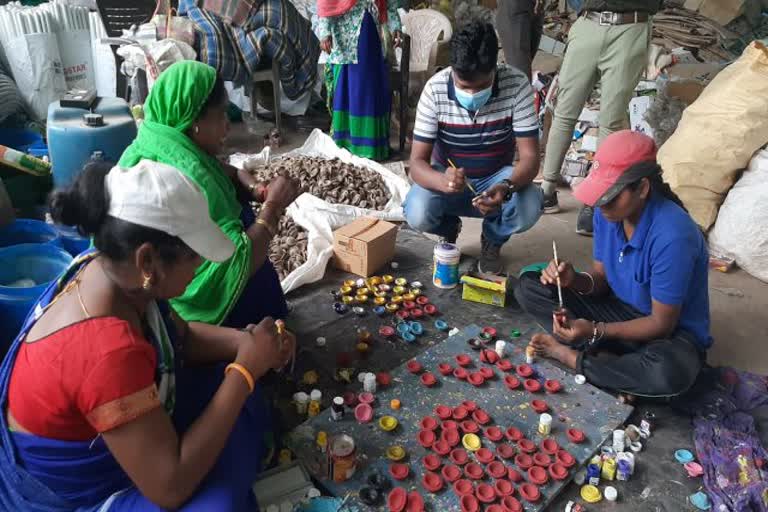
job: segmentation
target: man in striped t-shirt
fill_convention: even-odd
[[[479,268],[481,272],[498,274],[504,270],[500,257],[500,248],[512,235],[526,231],[536,223],[542,213],[542,192],[532,181],[538,172],[539,160],[538,127],[531,86],[523,73],[508,66],[497,65],[498,41],[492,24],[472,23],[455,33],[451,41],[451,66],[432,77],[425,87],[418,105],[409,172],[414,183],[404,205],[406,219],[413,229],[438,235],[446,242],[455,243],[460,229],[460,217],[483,217],[483,227]],[[513,166],[516,146],[520,160]]]

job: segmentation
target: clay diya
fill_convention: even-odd
[[[480,501],[484,503],[491,503],[496,500],[497,497],[494,488],[490,485],[484,483],[480,483],[477,487],[475,491],[475,495],[478,499]]]
[[[532,408],[536,413],[541,414],[547,412],[549,409],[548,403],[543,400],[534,400],[530,402]]]
[[[468,462],[469,458],[467,453],[464,449],[456,448],[450,452],[449,458],[455,465],[462,466]]]
[[[468,412],[472,413],[477,410],[478,407],[476,402],[471,400],[466,400],[461,403],[462,406],[466,408]]]
[[[503,437],[503,432],[499,427],[493,426],[485,429],[484,433],[485,437],[494,442],[499,442]]]
[[[547,393],[555,393],[559,392],[562,388],[562,387],[561,383],[557,380],[546,380],[544,386],[545,389]]]
[[[406,367],[409,372],[413,374],[417,374],[421,372],[423,368],[421,364],[417,361],[415,360],[411,360],[406,363]]]
[[[550,475],[554,480],[561,481],[565,479],[568,474],[568,470],[563,464],[559,463],[555,463],[550,465],[548,471]]]
[[[496,449],[497,453],[501,458],[505,459],[509,459],[513,457],[516,453],[515,448],[508,444],[499,444]]]
[[[461,423],[461,428],[463,432],[468,433],[476,433],[479,431],[479,427],[476,423],[472,421],[466,420]]]
[[[559,448],[559,446],[556,440],[552,438],[548,438],[543,440],[540,444],[540,450],[549,455],[555,455]]]
[[[451,445],[442,439],[437,441],[433,444],[432,449],[439,455],[443,456],[447,455],[451,450]]]
[[[559,450],[556,455],[557,461],[567,468],[569,468],[575,465],[576,461],[575,457],[574,457],[568,452],[564,450]]]
[[[500,479],[495,481],[494,485],[494,489],[498,497],[502,498],[505,496],[511,496],[514,492],[514,487],[509,481]]]
[[[459,479],[454,482],[453,487],[454,492],[459,496],[469,495],[474,494],[474,487],[472,483],[468,480],[464,479]]]
[[[473,372],[468,375],[467,379],[469,383],[476,387],[482,386],[484,384],[485,380],[481,372]]]
[[[517,373],[520,377],[527,378],[533,375],[533,369],[530,365],[524,364],[522,364],[517,367]]]
[[[452,415],[452,410],[450,407],[443,405],[438,405],[434,411],[439,418],[443,420],[450,418]]]
[[[409,476],[410,472],[410,467],[406,464],[399,463],[395,463],[390,465],[389,470],[390,475],[396,480],[401,481],[405,479]]]
[[[526,390],[527,391],[533,393],[540,391],[541,387],[541,385],[537,380],[533,379],[528,379],[524,381],[523,385]]]
[[[495,377],[495,373],[492,368],[488,367],[484,367],[480,368],[479,372],[485,380],[490,380],[494,378]]]
[[[407,492],[404,488],[396,487],[389,494],[387,500],[388,505],[390,512],[402,512],[405,508],[407,501]]]
[[[487,465],[486,469],[489,475],[494,478],[497,479],[503,478],[507,473],[507,468],[502,462],[498,461],[494,461]]]
[[[522,504],[515,498],[511,496],[507,496],[502,498],[501,505],[504,512],[522,512],[523,510]]]
[[[581,443],[585,440],[585,436],[583,432],[575,428],[571,428],[566,431],[566,435],[569,440],[574,443]]]
[[[528,439],[520,439],[517,444],[518,448],[523,452],[528,453],[534,453],[536,450],[536,446],[534,442]]]
[[[552,460],[548,454],[538,452],[540,453],[534,453],[533,458],[534,464],[541,467],[547,467],[552,464]]]
[[[436,378],[433,374],[429,372],[425,372],[420,376],[420,380],[423,385],[427,387],[431,387],[435,385],[437,383],[437,379]]]
[[[417,438],[419,442],[422,447],[427,448],[431,447],[434,443],[436,439],[436,435],[434,431],[430,430],[421,430],[418,435]]]
[[[447,465],[442,468],[441,473],[443,477],[447,482],[452,483],[459,479],[462,473],[462,472],[457,466],[453,465]]]
[[[354,413],[356,420],[360,423],[367,423],[371,421],[373,417],[373,409],[369,404],[361,403],[355,407]]]
[[[453,409],[453,419],[459,421],[466,419],[469,414],[468,410],[463,406],[458,406]]]
[[[499,370],[503,372],[507,372],[511,370],[514,366],[509,360],[505,359],[500,359],[496,364],[496,366]]]
[[[455,447],[459,444],[460,440],[460,435],[458,429],[444,429],[441,434],[441,439],[445,442],[451,447]]]
[[[523,434],[522,431],[514,427],[511,427],[507,429],[506,433],[506,437],[511,441],[517,442],[523,438]]]
[[[415,491],[413,491],[407,494],[407,502],[405,512],[424,512],[424,501],[420,494]]]
[[[468,478],[475,480],[481,479],[484,475],[483,468],[479,464],[475,463],[468,463],[464,468],[464,475]]]
[[[436,455],[432,454],[428,454],[422,459],[422,463],[423,467],[429,471],[434,471],[438,469],[442,464],[441,458]]]
[[[519,453],[521,454],[516,455],[514,460],[516,465],[522,470],[526,470],[533,466],[533,460],[530,455],[523,453]]]
[[[540,499],[541,495],[539,488],[535,485],[529,483],[525,483],[520,486],[520,494],[524,499],[530,503],[536,503]]]
[[[436,430],[438,426],[438,422],[434,418],[430,416],[425,416],[427,417],[422,418],[420,422],[420,426],[422,430]]]
[[[514,390],[520,387],[520,383],[519,379],[511,375],[506,375],[504,378],[504,383],[507,388],[511,390]]]
[[[478,512],[480,507],[479,502],[475,496],[467,494],[462,496],[460,500],[460,506],[462,512]]]
[[[490,449],[484,448],[480,448],[475,454],[478,461],[484,464],[487,464],[494,460],[494,456]]]
[[[507,476],[509,480],[515,483],[520,483],[523,479],[523,475],[518,471],[513,468],[508,468]]]
[[[448,376],[452,374],[454,369],[453,368],[450,364],[445,363],[442,363],[438,364],[438,370],[442,376]]]
[[[466,367],[466,366],[470,365],[472,360],[471,357],[465,354],[461,354],[456,356],[455,355],[455,360],[458,365],[462,367]]]
[[[453,372],[454,377],[460,380],[465,380],[467,379],[469,374],[465,368],[459,367],[460,368],[456,368]]]
[[[436,473],[430,471],[425,473],[422,479],[422,484],[425,489],[431,493],[435,493],[441,490],[444,484],[442,478]]]

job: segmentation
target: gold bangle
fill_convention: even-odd
[[[256,218],[256,223],[264,227],[268,232],[272,238],[274,238],[276,234],[274,229],[270,226],[268,222],[260,218],[258,218],[257,220]]]
[[[235,370],[243,376],[247,383],[250,393],[254,392],[255,386],[255,381],[251,373],[243,366],[237,363],[230,363],[225,369],[225,375],[231,370]]]
[[[253,192],[257,187],[258,186],[257,182],[254,182],[249,185],[248,184],[248,188],[249,192],[253,193]]]

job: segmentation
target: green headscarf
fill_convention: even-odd
[[[224,173],[218,161],[199,148],[185,133],[196,120],[212,91],[216,81],[216,72],[214,68],[196,61],[182,61],[172,65],[160,75],[145,103],[145,119],[134,142],[126,149],[119,162],[120,166],[131,167],[146,159],[173,166],[196,183],[207,198],[210,216],[234,243],[236,248],[234,255],[225,263],[205,262],[198,268],[194,279],[182,296],[171,301],[178,314],[185,320],[219,324],[226,318],[239,298],[250,275],[252,258],[252,244],[240,220],[241,206],[237,199],[234,185]]]

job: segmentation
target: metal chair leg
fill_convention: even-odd
[[[281,128],[282,124],[281,119],[281,86],[279,69],[279,65],[275,60],[272,64],[272,69],[273,75],[272,80],[273,84],[274,104],[274,111],[276,127],[278,132],[281,136],[283,135]]]

